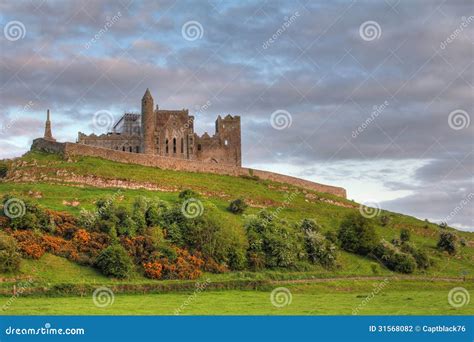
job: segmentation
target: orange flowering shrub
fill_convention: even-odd
[[[41,235],[38,235],[31,231],[27,230],[20,230],[16,231],[11,231],[12,236],[16,239],[18,243],[18,247],[23,256],[29,258],[38,259],[45,254],[45,250],[42,245]]]
[[[175,247],[175,249],[177,256],[176,260],[171,261],[167,258],[162,258],[156,261],[144,263],[145,275],[153,279],[197,279],[202,273],[201,267],[205,264],[198,252],[195,256],[191,254],[186,250]]]
[[[225,273],[229,271],[229,268],[226,266],[218,263],[212,258],[207,258],[204,263],[203,269],[208,272],[215,273]]]
[[[75,244],[79,246],[82,245],[87,245],[89,242],[91,238],[90,234],[85,230],[83,229],[78,229],[74,234],[73,240]]]
[[[74,236],[74,234],[78,228],[77,225],[77,220],[75,217],[68,213],[50,210],[46,210],[51,219],[54,223],[55,227],[55,234],[56,234],[65,238],[70,239]]]
[[[154,261],[156,262],[149,262],[143,263],[144,273],[145,271],[145,276],[152,279],[159,279],[162,277],[162,273],[163,265],[159,262]]]

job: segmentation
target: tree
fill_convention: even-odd
[[[451,232],[442,232],[440,235],[439,240],[437,244],[438,249],[445,251],[452,255],[456,254],[457,250],[457,242],[458,238],[456,234]]]
[[[341,246],[344,250],[362,255],[368,255],[373,249],[377,242],[377,237],[374,226],[372,224],[368,219],[359,214],[350,214],[341,224],[339,229],[338,236]]]
[[[104,275],[110,276],[118,278],[124,278],[128,277],[132,269],[132,262],[130,257],[126,251],[122,246],[118,244],[114,244],[103,250],[99,255],[96,260],[95,266],[99,268]]]
[[[21,260],[21,256],[19,252],[18,252],[16,240],[10,236],[9,236],[2,232],[0,232],[0,272],[13,272],[18,271],[20,266]]]

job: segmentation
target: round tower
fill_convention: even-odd
[[[145,93],[142,99],[141,122],[142,134],[142,153],[152,154],[154,150],[153,145],[153,141],[155,126],[154,101],[152,96],[148,88],[147,88]]]

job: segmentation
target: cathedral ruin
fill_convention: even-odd
[[[188,109],[176,110],[164,110],[154,106],[154,100],[148,88],[142,98],[141,107],[141,113],[124,113],[120,119],[113,125],[112,132],[106,132],[101,135],[92,134],[88,135],[79,132],[77,143],[132,153],[139,153],[157,156],[200,161],[219,164],[241,166],[241,133],[240,116],[227,115],[223,118],[219,115],[215,123],[215,134],[211,137],[207,132],[200,136],[194,132],[194,116],[189,115]]]

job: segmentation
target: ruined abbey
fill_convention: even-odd
[[[306,180],[272,172],[241,167],[241,134],[240,117],[228,115],[223,118],[219,115],[215,124],[215,133],[212,137],[205,133],[199,137],[194,131],[194,117],[189,115],[188,110],[164,110],[154,107],[154,101],[148,89],[142,99],[141,113],[125,113],[113,126],[110,132],[100,135],[79,133],[77,142],[57,142],[53,136],[49,109],[47,113],[47,118],[43,137],[34,139],[31,149],[60,154],[66,159],[72,161],[75,157],[82,156],[96,157],[122,163],[189,172],[201,172],[249,178],[255,180],[264,180],[288,184],[313,191],[328,193],[345,198],[347,193],[344,188],[321,184]],[[118,185],[123,184],[121,180],[116,180]]]
[[[194,116],[189,115],[188,109],[176,110],[164,110],[154,106],[154,100],[148,88],[142,98],[141,109],[141,114],[135,113],[125,113],[115,124],[111,132],[106,132],[101,135],[87,135],[79,132],[77,143],[132,153],[140,153],[158,156],[200,161],[212,163],[241,166],[241,133],[240,116],[234,116],[228,115],[223,118],[219,115],[215,123],[215,134],[211,137],[207,132],[200,136],[194,132]]]

